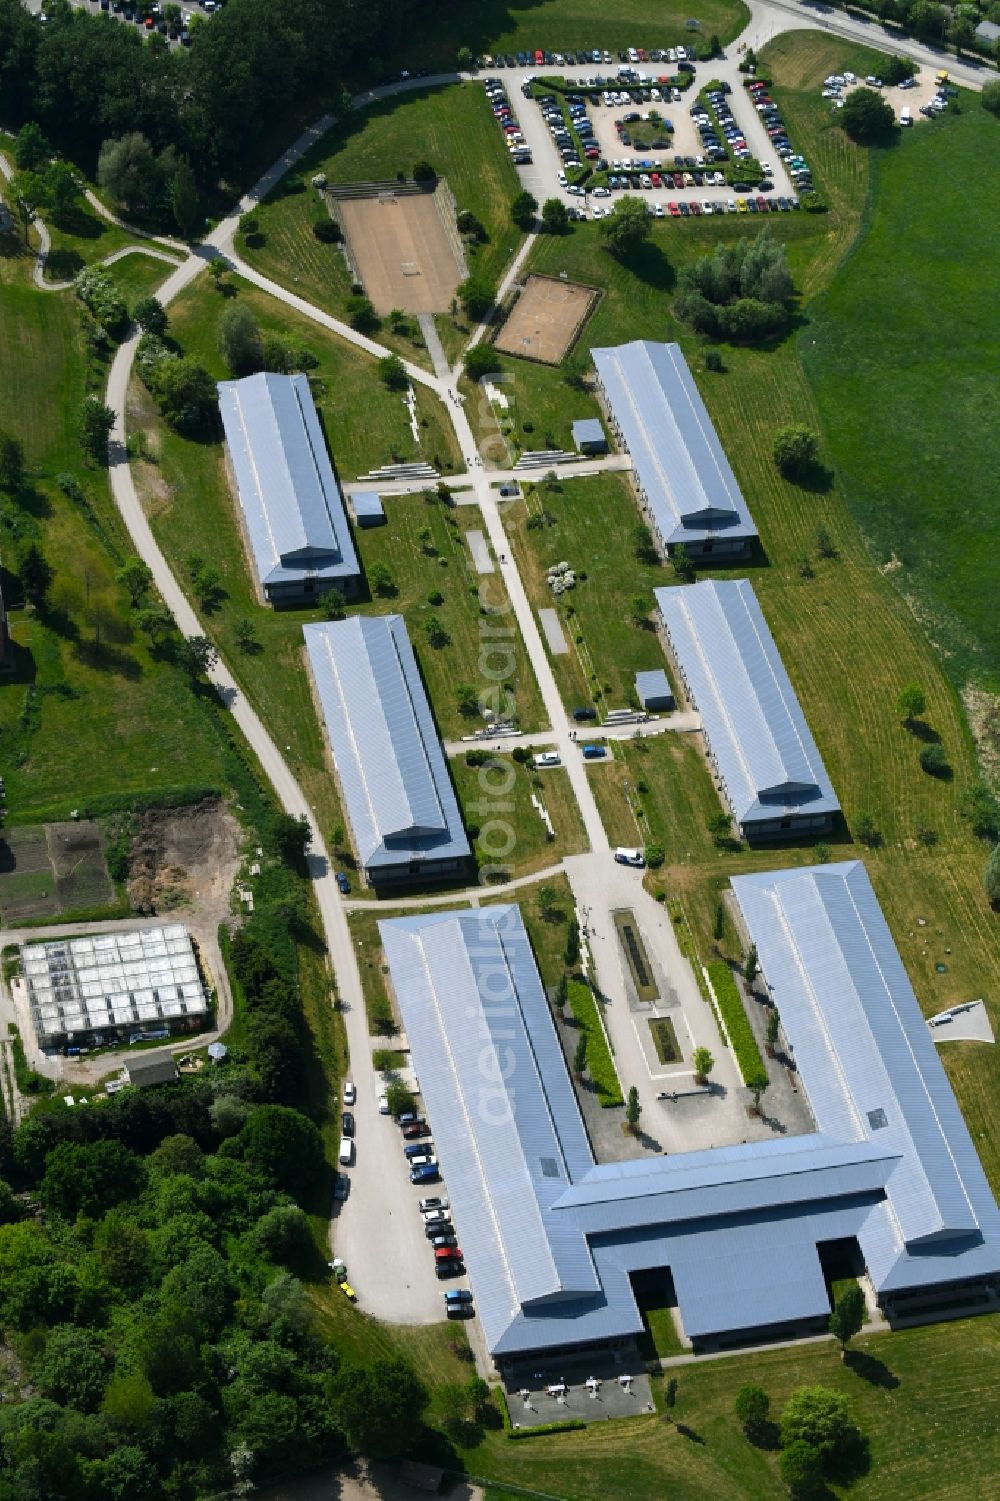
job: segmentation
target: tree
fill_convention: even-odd
[[[145,332],[161,336],[165,333],[168,325],[168,320],[166,312],[159,300],[154,296],[150,295],[139,299],[134,306],[132,314],[134,322]]]
[[[426,161],[422,160],[414,164],[412,175],[414,182],[421,183],[430,183],[437,181],[437,173],[435,167]]]
[[[512,221],[518,227],[526,231],[533,227],[538,206],[537,198],[526,190],[522,190],[512,199],[510,209]]]
[[[139,608],[153,581],[152,572],[144,562],[136,556],[126,560],[125,564],[116,572],[116,580],[127,592],[133,609]]]
[[[982,106],[996,116],[1000,116],[1000,79],[994,78],[984,83],[980,96]]]
[[[747,984],[752,987],[759,972],[759,962],[757,946],[751,943],[743,968],[743,974]]]
[[[15,498],[22,488],[25,480],[25,462],[23,446],[20,441],[5,431],[0,431],[0,490]]]
[[[780,1476],[788,1487],[791,1495],[804,1501],[810,1496],[826,1489],[823,1485],[823,1457],[817,1448],[803,1440],[796,1439],[783,1448],[779,1461]]]
[[[269,847],[284,864],[293,869],[302,865],[311,840],[311,830],[307,819],[303,816],[296,817],[286,813],[278,813],[271,818],[267,830],[267,842]]]
[[[929,775],[943,779],[949,777],[951,773],[951,769],[944,746],[937,742],[932,742],[923,745],[919,753],[919,762],[923,771]]]
[[[301,1208],[292,1204],[282,1204],[274,1207],[257,1222],[253,1231],[253,1242],[270,1260],[278,1264],[293,1264],[309,1256],[312,1246],[309,1222]]]
[[[45,199],[54,220],[58,224],[65,223],[71,216],[80,194],[79,178],[70,165],[62,160],[52,162],[43,175]]]
[[[753,1098],[752,1112],[758,1117],[761,1113],[761,1101],[770,1084],[766,1072],[754,1070],[746,1080],[746,1084]]]
[[[631,597],[629,606],[630,616],[633,625],[639,628],[644,628],[648,625],[650,604],[648,597],[643,594],[636,594]]]
[[[834,1455],[852,1435],[853,1427],[846,1398],[836,1392],[820,1386],[798,1388],[790,1397],[782,1413],[780,1429],[782,1446],[787,1446],[798,1441],[811,1445],[818,1451],[825,1461]]]
[[[575,1047],[573,1059],[573,1073],[577,1080],[582,1079],[586,1068],[587,1054],[587,1038],[586,1033],[581,1031]]]
[[[217,397],[215,380],[200,362],[189,356],[183,356],[177,359],[164,361],[157,371],[156,394],[164,417],[177,432],[186,437],[197,437],[214,431],[217,419]]]
[[[676,578],[682,583],[691,583],[695,581],[696,571],[694,562],[685,544],[679,543],[673,547],[670,553],[670,561]]]
[[[735,1400],[735,1409],[736,1415],[742,1426],[745,1436],[752,1442],[757,1442],[766,1434],[768,1427],[770,1400],[762,1388],[753,1384],[746,1384],[738,1390]]]
[[[425,620],[425,630],[429,645],[436,650],[440,650],[450,644],[451,637],[438,616],[433,613]]]
[[[852,1283],[837,1301],[829,1318],[829,1329],[841,1345],[842,1356],[846,1357],[847,1346],[862,1328],[866,1311],[864,1295],[858,1283]]]
[[[1000,844],[996,844],[991,852],[986,862],[984,873],[984,885],[988,899],[993,906],[1000,905]]]
[[[692,1063],[695,1071],[696,1083],[705,1084],[710,1073],[714,1066],[715,1059],[707,1047],[701,1046],[694,1049],[692,1056]]]
[[[780,1028],[780,1015],[776,1008],[772,1007],[768,1013],[765,1032],[765,1044],[768,1055],[773,1057],[777,1046]]]
[[[106,464],[108,459],[107,448],[109,438],[116,419],[115,412],[95,395],[90,395],[84,399],[79,414],[79,427],[81,442],[85,452],[96,462]]]
[[[925,694],[921,686],[915,683],[909,683],[902,688],[897,696],[896,703],[897,711],[900,715],[904,724],[909,726],[924,713],[926,706]]]
[[[208,675],[214,667],[218,659],[218,653],[212,642],[202,635],[197,635],[185,638],[182,644],[180,655],[181,662],[193,679]]]
[[[643,199],[626,194],[617,201],[613,213],[601,222],[601,233],[609,251],[619,259],[627,259],[635,254],[651,233],[651,218]]]
[[[235,628],[235,637],[240,650],[247,655],[252,655],[260,650],[260,642],[253,622],[247,619],[240,619]]]
[[[545,200],[542,206],[541,220],[543,229],[550,234],[559,235],[564,234],[568,231],[570,223],[568,208],[563,201],[554,197]]]
[[[393,597],[399,592],[394,577],[386,564],[379,562],[375,562],[368,571],[368,578],[372,592],[379,597]]]
[[[422,1429],[422,1418],[428,1402],[428,1394],[408,1363],[399,1356],[374,1362],[370,1367],[348,1367],[341,1372],[334,1382],[332,1395],[334,1414],[352,1446],[367,1456],[378,1459],[393,1459],[405,1454],[411,1449]]]
[[[963,792],[959,806],[961,816],[968,821],[973,832],[979,838],[995,841],[1000,837],[1000,805],[990,789],[983,781],[974,784]]]
[[[637,1087],[633,1085],[629,1090],[626,1103],[626,1124],[630,1133],[634,1135],[638,1129],[642,1108]]]
[[[371,302],[367,297],[361,294],[354,294],[347,299],[346,309],[351,327],[362,333],[373,333],[379,328],[379,319]]]
[[[493,309],[495,300],[495,292],[492,286],[484,280],[475,276],[469,276],[456,288],[456,294],[466,314],[469,318],[478,322],[484,321]]]
[[[51,155],[51,148],[39,126],[33,121],[29,121],[21,127],[16,137],[14,150],[15,166],[18,171],[37,171],[45,167]]]
[[[403,363],[397,355],[389,355],[379,360],[377,368],[381,379],[389,390],[398,391],[405,391],[409,384],[409,378]]]
[[[773,443],[773,453],[775,464],[784,478],[791,480],[803,480],[814,470],[818,461],[818,438],[812,430],[800,423],[781,428],[776,434]]]
[[[17,570],[25,600],[36,608],[43,606],[54,577],[54,571],[37,544],[33,542],[28,542],[18,556]]]
[[[861,144],[870,144],[888,138],[895,125],[895,116],[892,108],[880,94],[870,88],[857,88],[848,94],[842,109],[837,112],[837,122],[851,139]]]
[[[570,970],[574,969],[579,962],[580,954],[580,928],[579,921],[575,916],[571,916],[567,925],[567,934],[564,952],[564,962]]]
[[[415,1103],[414,1097],[411,1091],[400,1078],[391,1078],[385,1087],[386,1098],[390,1113],[394,1118],[413,1110]]]
[[[15,174],[10,183],[10,193],[24,229],[24,240],[26,247],[29,242],[29,229],[39,210],[45,204],[46,196],[44,181],[36,172],[23,171]]]
[[[141,1188],[143,1174],[141,1161],[119,1141],[98,1141],[86,1144],[62,1141],[49,1151],[45,1160],[45,1170],[38,1191],[41,1202],[51,1212],[73,1221],[80,1212],[92,1217],[99,1216],[112,1205],[135,1197]]]
[[[108,1364],[101,1341],[92,1331],[67,1324],[56,1326],[50,1330],[42,1353],[32,1367],[32,1377],[42,1394],[66,1406],[75,1408],[82,1412],[94,1412],[99,1405],[109,1374]]]
[[[553,886],[546,884],[541,887],[538,894],[538,906],[545,920],[551,922],[555,920],[558,910],[558,892]]]
[[[498,372],[501,368],[500,360],[492,344],[480,342],[470,348],[464,356],[464,370],[470,380],[477,381],[488,375]]]
[[[178,163],[170,187],[170,203],[174,219],[178,229],[183,238],[188,239],[193,233],[199,220],[199,200],[195,177],[189,161],[182,157]]]
[[[263,349],[260,329],[249,308],[241,302],[235,301],[228,304],[219,317],[217,328],[217,347],[234,378],[241,378],[260,370],[263,365]]]
[[[107,190],[118,203],[144,210],[153,203],[160,189],[160,172],[152,146],[141,132],[133,132],[118,139],[107,140],[102,145],[98,159],[97,178],[99,185]]]
[[[724,847],[732,839],[732,816],[724,811],[720,810],[708,818],[706,822],[708,831],[712,836],[715,843],[718,847]]]
[[[651,841],[644,846],[644,858],[647,869],[659,869],[665,863],[666,853],[664,848],[659,842]]]
[[[455,688],[457,709],[461,716],[465,718],[473,718],[479,714],[479,700],[477,691],[473,685],[467,684],[458,684]]]
[[[861,811],[857,816],[854,822],[854,833],[859,842],[869,848],[876,848],[881,842],[881,836],[871,812]]]
[[[231,1155],[248,1163],[272,1185],[295,1196],[309,1190],[322,1172],[324,1163],[322,1138],[313,1122],[298,1110],[279,1104],[265,1104],[254,1110],[238,1134],[226,1143]]]

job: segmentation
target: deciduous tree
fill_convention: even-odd
[[[634,196],[626,195],[618,199],[613,212],[600,223],[601,234],[609,251],[619,259],[625,260],[633,256],[649,237],[651,230],[651,218],[644,200]]]

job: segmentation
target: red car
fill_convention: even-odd
[[[651,181],[654,188],[660,188],[662,185],[662,180],[659,173],[653,172],[651,175]]]
[[[758,212],[768,213],[769,209],[769,204],[767,199],[763,196],[758,196],[756,200]]]
[[[538,68],[544,66],[544,52],[540,50],[535,50],[534,57],[535,64]]]
[[[700,203],[696,199],[690,203],[690,212],[697,216],[701,216],[703,211]]]
[[[667,206],[669,214],[673,217],[680,217],[681,215],[680,207],[676,201],[670,201]]]
[[[416,1122],[402,1128],[402,1135],[404,1139],[411,1140],[424,1137],[429,1134],[429,1127],[426,1122]]]
[[[434,1255],[437,1262],[444,1262],[459,1261],[463,1260],[461,1248],[457,1246],[439,1247],[435,1249]]]

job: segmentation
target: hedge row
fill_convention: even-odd
[[[601,1106],[605,1108],[622,1105],[624,1101],[620,1085],[591,988],[587,983],[576,979],[568,981],[567,998],[574,1017],[586,1036],[586,1063]]]
[[[727,962],[715,961],[705,966],[719,1006],[726,1031],[745,1083],[750,1086],[757,1081],[767,1082],[767,1072],[735,981]]]

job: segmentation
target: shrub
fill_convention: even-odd
[[[314,221],[312,225],[312,232],[316,239],[323,243],[330,244],[339,243],[342,239],[342,232],[338,223],[330,217]]]
[[[745,1083],[751,1088],[755,1080],[767,1078],[765,1067],[736,983],[728,964],[723,961],[712,961],[705,967],[719,1007],[725,1029]]]
[[[469,379],[477,381],[487,375],[498,372],[501,368],[500,360],[493,346],[489,344],[480,343],[473,346],[465,356],[464,364],[465,372]]]
[[[815,466],[818,459],[818,438],[812,430],[802,424],[794,424],[782,428],[775,435],[773,443],[773,453],[775,464],[784,478],[791,480],[802,480]]]
[[[644,852],[644,856],[647,867],[651,869],[658,869],[665,863],[665,852],[663,846],[655,842],[651,842],[646,844]]]
[[[1000,116],[1000,79],[991,79],[983,85],[981,93],[981,103],[983,107],[996,116]]]
[[[945,778],[949,776],[951,770],[945,750],[940,743],[934,742],[923,745],[919,754],[919,760],[922,770],[929,775],[939,778]]]
[[[361,294],[355,294],[347,299],[346,309],[351,326],[358,332],[369,333],[376,331],[380,327],[380,322],[372,304],[368,298]]]
[[[389,355],[378,361],[378,372],[383,382],[389,390],[398,391],[405,390],[409,383],[409,378],[402,361],[396,355]]]
[[[573,979],[567,983],[567,998],[575,1019],[587,1037],[587,1066],[601,1107],[623,1106],[624,1101],[620,1085],[591,988],[585,981]]]
[[[412,174],[414,182],[423,183],[428,183],[436,181],[437,177],[436,169],[429,163],[425,161],[419,161],[414,165]]]
[[[126,303],[109,273],[99,267],[89,267],[80,272],[73,282],[76,294],[109,335],[115,339],[123,338],[128,329],[130,320]]]

